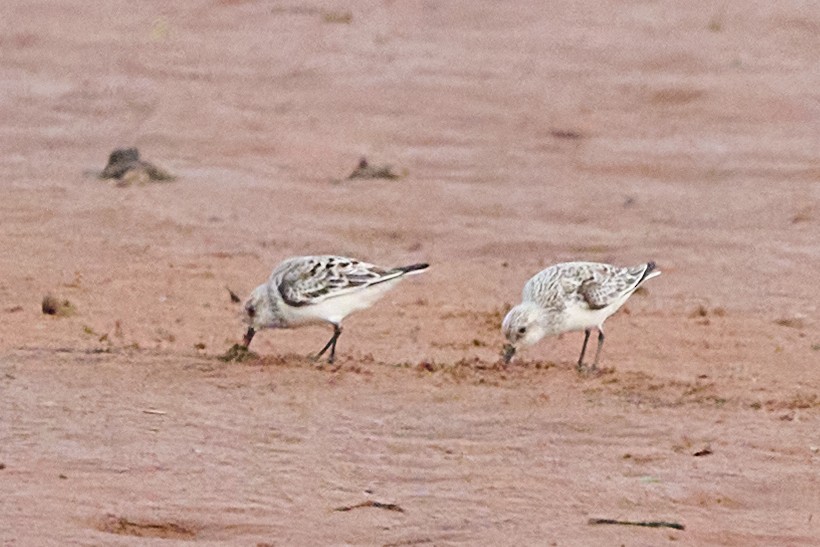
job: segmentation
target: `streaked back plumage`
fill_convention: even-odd
[[[604,263],[584,262],[570,262],[559,264],[546,268],[534,276],[526,283],[522,292],[522,301],[531,301],[548,310],[562,311],[570,306],[578,306],[593,309],[603,308],[613,303],[625,295],[631,294],[646,279],[659,275],[659,271],[651,272],[656,268],[653,262],[630,267],[619,267]]]

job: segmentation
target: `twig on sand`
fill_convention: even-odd
[[[587,523],[591,525],[607,524],[637,526],[657,528],[671,528],[679,530],[683,530],[685,529],[684,525],[675,522],[657,521],[628,521],[612,519],[598,518],[590,518]]]
[[[348,506],[343,506],[335,508],[334,511],[348,511],[359,508],[367,507],[371,507],[400,512],[404,512],[404,509],[397,504],[380,502],[378,501],[369,500],[361,503]]]
[[[140,411],[147,414],[160,415],[165,415],[168,413],[165,411],[160,410],[156,409],[152,409],[148,408],[147,409],[143,409]]]
[[[228,291],[230,298],[231,302],[235,303],[239,303],[241,302],[241,298],[232,290],[228,287],[226,285],[225,289]]]

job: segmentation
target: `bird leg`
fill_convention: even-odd
[[[598,344],[595,359],[592,366],[593,371],[597,370],[597,367],[601,351],[604,341],[605,337],[603,332],[599,327],[598,332]]]
[[[579,372],[583,370],[584,366],[583,364],[583,360],[587,346],[588,340],[591,333],[591,329],[585,329],[585,335],[580,356],[577,363],[577,367],[576,367]]]
[[[243,344],[246,349],[247,349],[253,338],[255,334],[255,331],[253,327],[249,327],[248,330],[244,336],[243,340]]]
[[[334,323],[334,332],[332,337],[314,358],[314,360],[318,360],[329,348],[331,350],[330,355],[328,359],[328,363],[331,364],[335,361],[335,354],[336,344],[338,339],[341,334],[342,330],[340,326]]]

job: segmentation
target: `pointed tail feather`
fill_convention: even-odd
[[[393,270],[402,272],[404,274],[411,274],[418,273],[425,270],[429,267],[429,263],[418,263],[412,265],[394,268],[396,269]]]
[[[382,277],[368,284],[368,286],[376,285],[403,277],[405,275],[413,275],[421,272],[428,268],[430,264],[424,263],[420,263],[412,265],[394,268],[384,273]]]
[[[653,261],[649,261],[646,265],[645,269],[641,277],[636,284],[636,287],[640,285],[647,280],[653,277],[655,277],[661,274],[661,270],[656,270],[656,263]]]

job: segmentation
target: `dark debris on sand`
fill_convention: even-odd
[[[118,185],[128,185],[133,182],[166,181],[171,181],[175,179],[173,175],[149,162],[141,159],[137,147],[115,149],[109,156],[107,165],[99,175],[100,179],[113,179],[119,181]]]
[[[223,354],[218,356],[218,359],[227,362],[241,362],[258,359],[259,355],[249,350],[247,346],[237,343],[232,346]]]
[[[69,300],[61,299],[49,294],[43,297],[41,307],[43,314],[51,315],[61,317],[67,317],[74,314],[76,310],[74,306]]]
[[[353,179],[397,179],[401,177],[401,175],[395,172],[391,165],[371,165],[365,157],[359,159],[359,163],[355,170],[348,176],[348,180]]]

